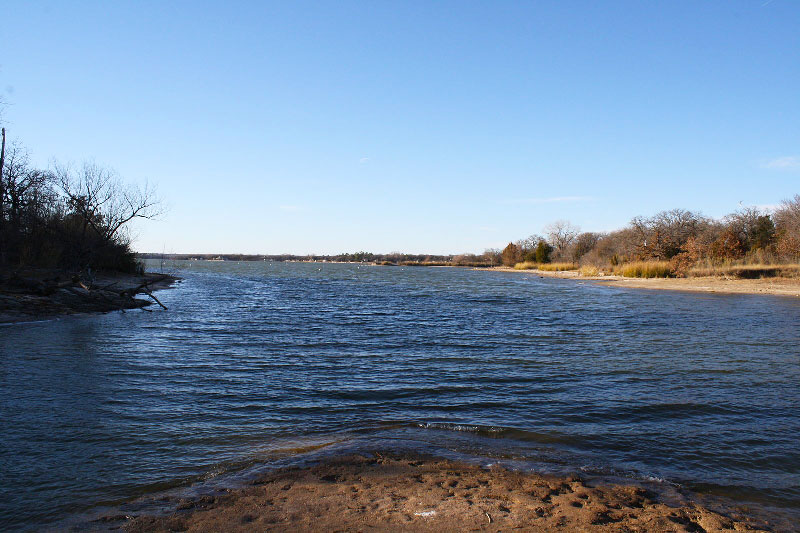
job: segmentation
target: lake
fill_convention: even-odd
[[[383,267],[349,264],[196,261],[168,265],[185,279],[175,288],[157,293],[169,309],[66,318],[0,327],[0,524],[4,529],[52,527],[63,520],[149,494],[202,481],[235,478],[236,473],[306,454],[311,450],[410,449],[460,457],[485,458],[552,472],[568,471],[656,480],[796,513],[800,503],[800,299],[765,296],[703,294],[611,288],[597,283],[542,278],[529,274],[451,268]]]

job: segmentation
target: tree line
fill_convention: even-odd
[[[77,166],[54,163],[48,170],[31,165],[28,151],[17,141],[6,142],[6,129],[2,127],[2,145],[0,149],[0,268],[7,271],[29,268],[49,268],[69,271],[108,270],[134,273],[142,269],[131,247],[129,223],[138,218],[152,218],[159,213],[159,203],[152,188],[135,186],[124,182],[111,170],[90,162]]]
[[[678,209],[660,212],[650,217],[637,216],[623,229],[605,233],[581,232],[579,228],[566,221],[559,221],[547,227],[544,235],[536,235],[508,244],[503,250],[495,251],[498,261],[507,266],[512,266],[525,261],[540,263],[561,261],[604,268],[636,261],[654,261],[669,262],[672,274],[685,275],[689,269],[699,264],[740,263],[774,264],[780,262],[797,263],[800,259],[800,195],[795,195],[770,211],[754,207],[743,208],[720,219],[705,217],[701,213]]]

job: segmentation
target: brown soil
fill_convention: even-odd
[[[760,531],[770,527],[738,511],[726,515],[709,509],[684,497],[669,505],[660,501],[654,493],[633,485],[590,484],[575,477],[563,478],[516,472],[497,467],[488,468],[436,458],[410,456],[385,457],[375,453],[373,457],[355,456],[333,459],[308,468],[287,468],[269,474],[247,487],[221,495],[182,500],[169,516],[137,516],[122,526],[127,532],[208,531],[401,531],[441,532],[446,531],[522,531],[653,532]]]
[[[80,313],[97,313],[146,307],[155,303],[152,299],[132,298],[122,291],[130,291],[146,282],[148,290],[153,291],[171,287],[179,279],[173,276],[149,273],[142,276],[122,274],[100,274],[93,279],[89,290],[76,283],[50,291],[41,291],[42,286],[69,283],[70,279],[66,276],[49,271],[26,271],[21,275],[17,274],[0,276],[0,323],[19,322],[45,319]]]
[[[603,283],[610,286],[643,289],[675,290],[680,291],[715,293],[750,294],[761,294],[800,297],[800,278],[792,278],[735,279],[719,277],[661,278],[628,278],[614,275],[600,276],[582,276],[576,271],[553,272],[534,270],[517,270],[506,267],[493,267],[491,270],[565,279],[572,279]]]

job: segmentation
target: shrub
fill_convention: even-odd
[[[534,253],[535,261],[538,263],[546,263],[550,262],[550,257],[553,250],[552,246],[551,246],[543,240],[540,240],[536,248]]]
[[[501,254],[501,261],[504,266],[512,267],[519,262],[522,258],[521,252],[519,247],[513,243],[509,243],[503,250]]]

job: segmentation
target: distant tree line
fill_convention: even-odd
[[[718,220],[706,217],[699,213],[680,209],[664,211],[650,217],[636,217],[622,229],[608,233],[582,232],[567,221],[559,221],[545,228],[545,236],[536,235],[508,244],[499,254],[499,261],[508,267],[524,261],[539,263],[558,261],[605,267],[636,261],[656,261],[669,262],[674,275],[682,275],[695,265],[730,262],[753,263],[799,262],[800,258],[800,194],[785,200],[771,212],[753,207],[744,208]]]
[[[494,260],[494,253],[487,256],[477,256],[472,254],[454,255],[410,254],[395,252],[384,254],[359,251],[358,252],[323,255],[312,254],[306,255],[282,254],[181,254],[146,253],[137,254],[140,259],[200,260],[251,261],[304,261],[360,263],[371,263],[387,265],[416,266],[450,265],[455,264],[463,266],[490,266],[497,264]]]
[[[17,142],[6,142],[6,130],[2,127],[2,150],[0,154],[0,268],[7,271],[23,268],[51,268],[72,271],[85,271],[89,269],[134,272],[142,269],[130,246],[129,222],[138,218],[151,218],[158,213],[158,204],[153,189],[136,187],[122,182],[114,172],[92,163],[86,163],[79,167],[55,164],[51,169],[39,169],[30,164],[27,150]]]
[[[706,217],[699,213],[680,209],[661,212],[649,217],[638,216],[622,229],[610,232],[581,232],[579,228],[566,221],[558,221],[546,227],[543,235],[536,234],[509,244],[503,249],[489,249],[481,254],[444,255],[358,252],[327,255],[179,254],[139,254],[144,259],[259,261],[321,261],[413,266],[453,266],[486,267],[499,265],[514,266],[525,262],[535,265],[567,263],[573,267],[588,266],[606,270],[635,262],[657,262],[663,264],[662,272],[672,275],[685,275],[689,269],[704,264],[774,264],[780,262],[800,263],[800,195],[784,201],[772,211],[751,207],[742,209],[718,220]]]

